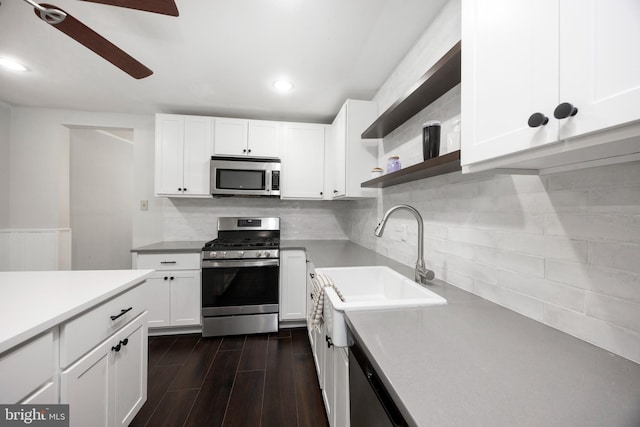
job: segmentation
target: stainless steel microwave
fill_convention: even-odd
[[[280,197],[280,177],[281,163],[279,158],[262,158],[219,156],[212,156],[210,168],[210,188],[212,196],[263,196]]]

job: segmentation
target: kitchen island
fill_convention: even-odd
[[[422,426],[640,426],[640,365],[519,314],[439,280],[434,280],[430,289],[447,299],[448,305],[422,308],[346,312],[347,322],[357,342],[376,371],[409,425]],[[282,241],[282,248],[305,248],[316,267],[332,267],[368,265],[386,265],[408,277],[413,278],[413,269],[346,240],[332,241]]]
[[[0,273],[0,400],[3,404],[20,403],[25,405],[68,404],[70,426],[102,425],[109,426],[127,426],[146,400],[147,390],[147,335],[146,280],[152,270],[111,270],[107,271],[57,271]]]

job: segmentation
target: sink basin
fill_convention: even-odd
[[[332,280],[345,298],[343,303],[332,288],[327,288],[323,315],[328,334],[331,338],[334,345],[341,347],[349,345],[344,314],[344,310],[363,310],[426,306],[446,304],[446,299],[388,267],[382,266],[366,266],[362,267],[316,268],[315,272],[324,274]]]

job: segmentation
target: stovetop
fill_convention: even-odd
[[[203,250],[220,250],[231,249],[235,250],[252,249],[264,248],[267,249],[278,249],[280,241],[279,237],[269,237],[267,238],[218,238],[206,243]]]

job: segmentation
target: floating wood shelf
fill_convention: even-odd
[[[460,150],[430,159],[418,164],[410,166],[388,174],[361,183],[361,187],[382,188],[421,179],[449,173],[461,170],[460,159]]]
[[[361,138],[383,138],[420,111],[461,82],[461,41],[454,45],[434,66],[430,68],[410,90],[390,107],[371,125],[362,133]]]

